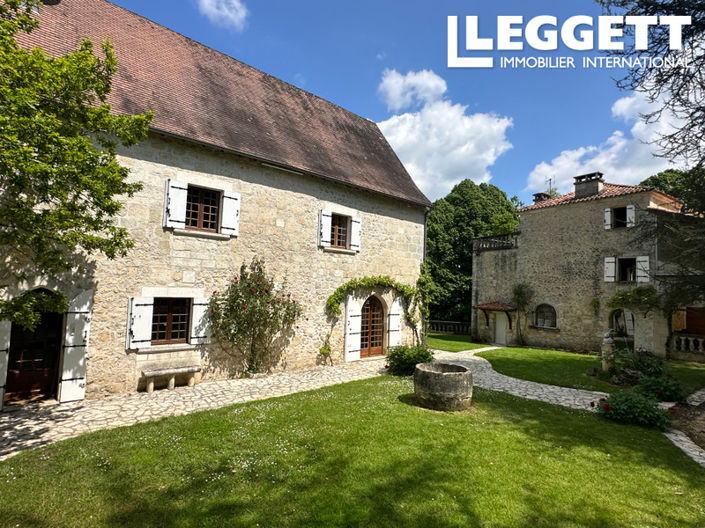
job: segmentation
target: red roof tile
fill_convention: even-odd
[[[575,199],[575,192],[561,196],[542,201],[523,208],[518,211],[521,212],[568,204],[585,202],[643,192],[655,191],[653,187],[637,186],[633,186],[609,183],[605,182],[603,190],[599,194]]]
[[[40,27],[28,36],[21,35],[18,40],[25,46],[40,46],[50,54],[57,55],[75,50],[83,37],[90,37],[95,44],[109,38],[113,42],[119,66],[108,101],[115,112],[121,114],[154,110],[153,130],[234,152],[245,156],[380,193],[420,205],[431,204],[413,182],[375,123],[216,51],[122,8],[103,0],[63,0],[57,5],[40,7]]]
[[[498,301],[491,302],[477,305],[473,305],[473,308],[477,309],[493,311],[499,311],[503,312],[516,311],[516,309],[514,306]]]

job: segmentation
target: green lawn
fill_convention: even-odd
[[[4,527],[138,527],[253,526],[498,527],[705,527],[705,470],[687,457],[658,432],[609,422],[596,415],[476,389],[473,410],[467,413],[440,413],[414,407],[410,378],[381,377],[304,393],[87,435],[20,455],[0,463],[0,525]]]
[[[438,334],[427,334],[426,338],[427,344],[430,348],[452,352],[456,352],[480,348],[488,346],[487,344],[478,344],[472,342],[470,336],[464,335]]]
[[[495,370],[505,375],[542,383],[574,388],[612,392],[623,388],[584,373],[591,367],[600,367],[597,357],[561,351],[520,348],[503,348],[479,353],[478,355],[490,361]],[[671,373],[682,383],[687,394],[705,386],[705,364],[668,361],[666,365],[666,371]]]

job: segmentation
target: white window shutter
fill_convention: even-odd
[[[392,303],[388,317],[388,348],[399,346],[402,344],[402,321],[403,313],[401,298],[396,297]]]
[[[65,319],[65,332],[61,363],[61,376],[58,393],[59,402],[67,402],[85,399],[86,383],[86,360],[89,343],[93,298],[93,290],[85,290],[69,301]]]
[[[612,210],[609,208],[605,208],[604,213],[604,229],[607,229],[605,230],[611,229],[612,225]]]
[[[637,282],[642,283],[649,283],[649,256],[639,256],[636,260],[636,278]]]
[[[154,297],[136,297],[130,299],[129,304],[128,321],[126,347],[128,349],[146,348],[151,346],[151,332],[153,315]]]
[[[354,296],[348,295],[346,303],[345,346],[345,361],[352,361],[360,359],[361,327],[361,306]]]
[[[635,321],[633,313],[631,311],[624,309],[623,311],[623,315],[625,323],[626,330],[628,336],[634,336],[634,323]]]
[[[319,213],[319,247],[330,247],[331,243],[331,235],[332,211],[322,210]]]
[[[205,344],[209,342],[209,323],[208,318],[209,302],[209,298],[193,298],[192,303],[189,343],[193,345]]]
[[[351,230],[350,249],[359,252],[361,245],[361,219],[357,217],[351,217]]]
[[[9,354],[11,331],[11,322],[8,320],[0,320],[0,409],[2,409],[4,398],[7,375],[7,371],[9,362]]]
[[[633,205],[629,205],[626,209],[626,213],[627,227],[634,227],[635,225],[635,206]]]
[[[616,282],[616,257],[605,257],[604,262],[604,282]]]
[[[166,184],[166,190],[164,216],[164,226],[170,228],[180,228],[182,229],[186,227],[186,208],[188,188],[188,183],[167,179]]]
[[[223,194],[221,214],[221,224],[220,233],[235,237],[239,235],[240,210],[241,206],[241,196],[239,193],[231,192],[224,192]]]

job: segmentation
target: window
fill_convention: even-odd
[[[636,282],[636,258],[618,258],[617,277],[618,282]]]
[[[635,226],[635,206],[633,205],[623,207],[615,208],[606,208],[604,211],[604,229],[610,229],[627,228]]]
[[[154,298],[151,332],[151,340],[152,344],[186,343],[188,338],[189,330],[189,319],[191,304],[191,299],[185,298]]]
[[[217,232],[219,223],[219,213],[221,198],[221,192],[192,186],[188,186],[186,206],[186,218],[185,225],[187,229],[193,229],[207,231]]]
[[[164,228],[173,228],[175,233],[195,235],[199,231],[210,237],[221,235],[225,238],[239,236],[239,222],[241,197],[239,193],[205,188],[192,185],[185,182],[168,179],[166,183],[166,190],[163,223]]]
[[[331,223],[331,247],[346,249],[348,248],[348,233],[349,217],[336,214],[332,214]]]
[[[319,213],[319,230],[318,237],[319,247],[340,250],[346,250],[351,253],[360,251],[361,233],[361,218],[347,214],[335,213],[329,210],[321,210]]]
[[[535,315],[535,326],[541,328],[557,328],[557,323],[556,312],[554,308],[550,305],[546,304],[541,304],[536,308]]]

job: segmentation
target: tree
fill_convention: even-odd
[[[100,252],[111,259],[124,255],[133,244],[125,229],[115,226],[113,219],[122,207],[120,197],[130,197],[142,188],[140,184],[127,182],[128,169],[119,165],[115,152],[117,142],[129,146],[146,137],[152,114],[113,116],[106,101],[117,66],[112,44],[106,40],[101,46],[101,57],[94,53],[92,42],[84,40],[77,51],[55,58],[38,49],[26,50],[18,44],[17,37],[36,28],[39,23],[31,15],[39,0],[4,0],[0,5],[0,244],[4,257],[0,277],[8,281],[18,281],[35,276],[51,276],[84,266],[89,255]],[[28,292],[9,301],[0,301],[0,316],[31,329],[38,323],[41,310],[58,309],[65,301],[62,296],[48,297]]]
[[[617,84],[622,89],[633,90],[645,95],[648,101],[655,104],[655,108],[643,116],[645,122],[652,123],[670,115],[677,117],[680,125],[657,140],[662,156],[670,160],[684,160],[689,166],[702,166],[705,160],[705,143],[702,138],[705,125],[705,71],[705,54],[703,49],[705,28],[705,0],[597,0],[606,13],[633,16],[691,16],[691,24],[682,27],[682,49],[670,49],[670,32],[668,25],[649,26],[649,39],[648,54],[673,61],[673,66],[665,67],[635,65]],[[624,50],[614,50],[611,54],[626,57],[642,57],[646,52],[626,45]],[[629,25],[625,27],[625,35],[633,35],[635,26]]]
[[[434,283],[429,300],[431,317],[435,319],[456,320],[464,321],[469,318],[471,309],[472,251],[472,238],[494,234],[507,234],[515,231],[518,226],[518,217],[516,209],[505,193],[495,186],[483,183],[477,186],[470,180],[464,180],[453,188],[450,194],[436,201],[427,219],[427,255],[428,269]]]
[[[277,290],[272,279],[266,275],[264,261],[254,258],[249,266],[242,265],[239,273],[223,292],[214,291],[210,303],[210,324],[212,337],[234,363],[235,369],[244,372],[260,372],[271,369],[278,362],[281,351],[291,336],[295,322],[300,317],[302,312],[300,304],[282,289]]]

